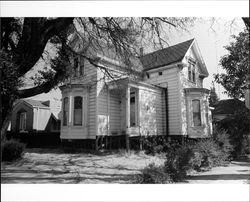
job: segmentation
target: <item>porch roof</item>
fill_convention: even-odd
[[[137,80],[126,77],[127,78],[124,78],[117,80],[110,81],[108,84],[111,88],[115,89],[121,87],[119,88],[130,86],[128,85],[133,85],[133,87],[134,87],[138,86],[137,87],[141,86],[157,90],[163,90],[164,88],[162,87],[150,84],[140,81],[135,81]]]
[[[209,90],[205,88],[185,88],[184,91],[186,93],[191,93],[195,92],[209,94],[210,90]]]

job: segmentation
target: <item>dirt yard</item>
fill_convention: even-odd
[[[142,153],[136,153],[132,152],[129,154],[123,151],[109,152],[99,152],[98,154],[90,153],[64,153],[60,150],[44,149],[27,149],[24,156],[21,160],[11,163],[2,162],[1,169],[1,177],[2,183],[33,183],[40,183],[38,184],[47,183],[89,183],[93,184],[98,183],[132,183],[134,179],[135,174],[140,172],[141,169],[151,163],[162,164],[164,161],[164,156],[149,156]],[[235,183],[244,184],[249,183],[250,175],[250,161],[233,161],[228,166],[222,167],[216,167],[209,171],[205,172],[192,173],[184,183],[200,184],[219,183]]]
[[[164,161],[163,157],[155,157],[146,155],[142,153],[135,154],[133,151],[130,155],[123,151],[118,152],[100,153],[96,154],[86,153],[63,153],[59,150],[37,149],[27,149],[27,150],[22,160],[17,161],[13,163],[2,163],[1,170],[1,177],[2,183],[56,183],[92,183],[90,184],[99,183],[131,183],[133,180],[136,173],[141,169],[153,162],[160,165]]]

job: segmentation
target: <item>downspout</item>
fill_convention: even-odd
[[[168,114],[169,110],[167,109],[169,109],[168,102],[168,88],[164,88],[165,92],[165,111],[166,115],[165,113],[166,119],[166,133],[167,139],[168,141],[169,133],[169,118]]]

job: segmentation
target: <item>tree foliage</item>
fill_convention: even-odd
[[[210,90],[209,102],[209,106],[213,106],[212,107],[219,101],[219,98],[216,92],[216,90],[213,82],[213,85]]]
[[[222,67],[226,72],[227,73],[216,74],[215,77],[215,81],[220,84],[226,89],[226,93],[231,97],[238,98],[244,98],[244,94],[246,89],[249,87],[247,83],[248,81],[247,75],[249,75],[249,32],[250,31],[246,30],[242,32],[240,32],[238,36],[233,35],[232,37],[234,40],[227,46],[225,48],[228,52],[228,54],[222,57],[220,61],[220,63]]]

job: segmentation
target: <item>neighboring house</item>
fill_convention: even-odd
[[[208,102],[209,90],[203,87],[203,79],[208,76],[208,72],[203,60],[196,41],[193,39],[170,47],[141,56],[134,68],[133,73],[125,74],[124,66],[121,62],[96,53],[96,64],[103,67],[107,68],[112,75],[118,75],[116,79],[112,80],[107,78],[103,70],[94,66],[79,56],[72,56],[72,64],[75,71],[74,76],[60,88],[62,92],[62,110],[61,133],[61,139],[67,140],[78,139],[97,140],[101,136],[107,136],[114,137],[126,134],[130,137],[161,135],[169,137],[178,137],[201,138],[206,137],[212,132],[211,115]]]
[[[244,102],[237,99],[227,99],[225,100],[221,100],[216,103],[213,107],[214,107],[214,110],[212,110],[212,114],[213,120],[214,122],[218,122],[227,119],[225,118],[229,118],[239,110],[244,109],[246,109]]]
[[[48,101],[40,101],[29,99],[21,99],[16,102],[13,109],[12,113],[11,122],[11,132],[21,133],[25,132],[56,132],[60,131],[60,122],[58,118],[57,119],[56,114],[52,113],[50,107],[50,102]]]

